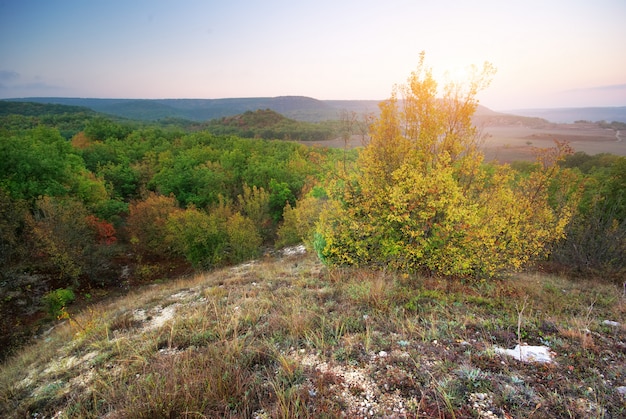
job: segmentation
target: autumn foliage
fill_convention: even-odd
[[[114,226],[110,223],[104,220],[99,219],[93,215],[88,215],[86,218],[87,224],[95,231],[96,237],[97,242],[101,244],[111,245],[117,242],[116,233]]]
[[[550,202],[549,188],[560,175],[557,161],[570,150],[563,144],[552,150],[541,150],[532,172],[522,175],[505,165],[485,164],[479,151],[480,135],[470,120],[478,104],[476,94],[489,84],[493,69],[488,63],[465,84],[450,81],[440,90],[422,56],[419,67],[409,78],[407,85],[397,88],[390,100],[380,104],[381,113],[370,129],[371,141],[360,154],[356,167],[335,178],[328,186],[330,199],[317,224],[315,247],[321,258],[330,265],[376,266],[413,272],[417,271],[449,276],[489,277],[504,271],[520,269],[545,254],[550,244],[562,237],[571,215],[570,193],[557,204]]]

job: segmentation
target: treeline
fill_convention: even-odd
[[[166,117],[152,122],[132,120],[111,116],[104,116],[86,107],[26,102],[0,101],[0,127],[10,132],[23,129],[30,129],[42,125],[58,129],[64,138],[69,139],[78,132],[84,130],[88,122],[98,118],[122,124],[133,129],[151,127],[189,132],[205,131],[218,135],[236,136],[242,138],[253,138],[304,141],[321,141],[339,137],[341,128],[339,121],[330,120],[316,123],[292,120],[270,109],[251,111],[247,111],[242,114],[201,122],[175,117]]]
[[[84,129],[87,123],[98,116],[96,112],[84,107],[26,102],[18,102],[0,101],[0,135],[6,136],[17,131],[32,129],[36,127],[43,126],[52,127],[58,130],[64,138],[69,139],[78,132]]]
[[[616,130],[625,130],[626,128],[626,123],[617,121],[608,122],[606,121],[601,121],[597,124],[602,128],[604,128]]]

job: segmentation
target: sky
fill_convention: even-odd
[[[395,84],[403,84],[417,66],[421,50],[435,77],[443,82],[445,73],[461,77],[467,67],[490,62],[497,70],[490,86],[478,95],[480,103],[495,110],[562,107],[626,106],[626,0],[412,0],[202,0],[0,0],[0,98],[47,97],[146,98],[203,98],[308,96],[323,100],[352,99],[382,100],[389,97]]]

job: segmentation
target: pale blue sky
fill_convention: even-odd
[[[517,1],[367,0],[263,1],[243,0],[203,1],[181,0],[0,0],[0,98],[43,96],[123,98],[208,98],[301,95],[324,99],[383,99],[389,96],[394,84],[403,83],[417,64],[419,52],[425,50],[427,61],[436,74],[490,61],[498,70],[491,87],[480,95],[481,103],[496,110],[537,107],[626,106],[626,0],[533,0]]]

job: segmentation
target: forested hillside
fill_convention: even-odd
[[[71,290],[73,296],[83,300],[108,289],[128,289],[135,284],[167,278],[196,269],[207,269],[257,257],[275,243],[285,207],[293,206],[330,172],[333,164],[344,152],[310,148],[293,142],[243,138],[231,135],[219,135],[175,125],[165,128],[132,122],[118,122],[90,111],[57,105],[11,104],[13,111],[1,115],[0,146],[1,250],[3,303],[2,312],[2,349],[7,352],[18,337],[29,332],[19,324],[36,322],[44,311],[45,302],[55,298],[55,290]],[[259,121],[253,122],[247,129],[265,129]],[[277,121],[288,121],[283,116],[272,114]]]
[[[174,119],[151,123],[114,119],[82,108],[0,102],[0,243],[3,356],[22,344],[49,320],[64,316],[69,303],[81,305],[112,293],[125,292],[138,285],[260,257],[270,249],[303,241],[330,265],[385,266],[410,273],[486,278],[510,269],[524,269],[539,262],[567,269],[570,274],[620,279],[624,271],[626,159],[610,155],[567,154],[564,144],[552,150],[537,150],[538,163],[519,162],[512,167],[483,162],[477,149],[459,149],[455,142],[430,145],[443,148],[433,154],[403,152],[410,143],[400,140],[393,102],[387,103],[371,132],[373,140],[363,152],[310,147],[291,141],[264,138],[304,140],[336,128],[335,135],[348,136],[357,127],[347,119],[317,126],[294,121],[269,110],[258,110],[204,124]],[[449,138],[471,138],[470,119],[462,119],[462,129]],[[556,238],[547,233],[545,225],[558,227]],[[460,110],[469,118],[475,107]],[[433,100],[433,109],[448,104]],[[431,125],[433,134],[444,125]],[[425,167],[423,161],[428,154],[432,160]],[[484,243],[478,251],[473,244]]]
[[[275,139],[307,141],[322,141],[331,139],[337,135],[338,125],[329,120],[324,123],[308,123],[290,119],[270,109],[249,111],[242,114],[213,120],[200,126],[213,134],[224,134],[235,135],[244,138],[252,138]]]
[[[325,101],[303,96],[279,96],[279,97],[201,99],[103,99],[81,98],[41,98],[9,99],[12,101],[41,103],[85,107],[98,112],[134,120],[153,121],[168,118],[179,118],[194,121],[205,121],[242,114],[248,111],[255,111],[261,109],[270,109],[289,118],[301,121],[316,122],[339,119],[341,112],[356,112],[360,114],[376,113],[378,109],[378,101],[372,100],[329,100]]]

